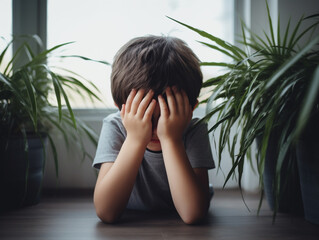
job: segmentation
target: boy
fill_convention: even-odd
[[[210,199],[209,194],[208,169],[214,168],[214,164],[209,143],[206,124],[200,124],[194,127],[196,120],[192,118],[192,112],[198,103],[197,99],[202,85],[202,75],[197,57],[182,40],[171,37],[148,36],[133,39],[121,48],[115,57],[112,68],[111,83],[112,95],[116,105],[120,111],[110,115],[104,119],[96,155],[93,166],[100,169],[94,193],[94,202],[97,215],[103,222],[112,223],[118,220],[125,208],[147,210],[176,209],[183,221],[189,225],[202,219],[208,211]]]

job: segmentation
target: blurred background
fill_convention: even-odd
[[[200,36],[167,18],[168,16],[190,25],[208,32],[231,43],[241,34],[240,21],[244,21],[247,26],[257,33],[268,29],[267,23],[267,16],[265,0],[100,0],[0,0],[0,48],[4,47],[12,35],[31,34],[38,34],[43,41],[44,47],[49,48],[61,43],[70,42],[75,42],[65,48],[63,54],[83,55],[98,60],[106,61],[112,64],[113,58],[120,47],[132,38],[151,34],[175,36],[185,40],[202,62],[211,61],[220,62],[227,61],[224,57],[210,50],[197,41],[201,40]],[[100,91],[101,102],[91,102],[81,98],[74,97],[71,102],[76,114],[99,134],[103,119],[110,113],[116,111],[110,92],[110,80],[111,66],[78,62],[72,59],[54,64],[65,66],[84,76],[89,80],[94,82]],[[91,167],[91,159],[80,157],[76,148],[66,149],[61,136],[57,133],[54,137],[62,143],[57,146],[59,157],[59,178],[56,177],[51,151],[48,151],[48,159],[46,165],[44,183],[44,188],[60,188],[93,189],[97,174]],[[307,15],[316,13],[319,9],[319,0],[268,0],[270,10],[275,26],[280,12],[280,21],[285,25],[291,16],[292,24],[298,20],[302,14]],[[222,188],[225,176],[232,164],[230,158],[224,153],[220,170],[210,170],[210,181],[217,188]],[[244,170],[243,185],[244,190],[254,192],[259,190],[258,178],[250,167]],[[202,67],[205,80],[217,75],[222,69],[215,67]],[[206,106],[202,105],[193,113],[197,117],[204,116]],[[237,188],[236,179],[231,179],[225,187],[230,188]],[[86,146],[89,152],[94,156],[95,148],[88,141]],[[214,143],[212,149],[214,154]]]

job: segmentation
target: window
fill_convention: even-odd
[[[0,17],[0,27],[1,31],[0,40],[0,51],[1,53],[11,39],[12,33],[12,0],[1,0]],[[7,64],[10,60],[12,56],[11,47],[7,52],[0,67],[0,72],[4,71],[3,67],[8,65]]]
[[[195,40],[200,40],[200,36],[193,32],[165,17],[169,16],[193,26],[209,32],[230,42],[233,42],[233,37],[234,5],[233,0],[199,0],[195,1],[191,0],[124,0],[120,1],[114,0],[96,0],[86,1],[70,0],[66,1],[62,0],[48,0],[48,33],[47,42],[49,48],[64,42],[75,41],[67,50],[69,54],[83,55],[94,59],[106,61],[112,63],[113,58],[119,48],[132,38],[150,34],[159,35],[164,34],[178,37],[185,40],[202,61],[224,61],[221,57],[212,52]],[[96,84],[103,94],[103,104],[99,103],[92,104],[86,103],[80,99],[75,101],[73,106],[81,108],[86,107],[114,107],[110,89],[110,81],[111,67],[97,64],[89,64],[79,65],[78,61],[74,62],[69,61],[69,67],[81,74]],[[217,70],[211,67],[203,69],[204,79],[211,77]]]

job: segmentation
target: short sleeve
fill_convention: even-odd
[[[210,169],[215,168],[215,166],[212,154],[207,127],[207,124],[202,122],[196,124],[197,120],[193,119],[190,124],[190,125],[186,131],[185,136],[185,144],[186,152],[192,167],[195,168],[205,168]]]
[[[101,131],[97,148],[95,157],[93,163],[93,167],[99,169],[102,163],[107,162],[114,162],[118,155],[126,136],[125,128],[122,124],[119,112],[111,114],[104,119]]]

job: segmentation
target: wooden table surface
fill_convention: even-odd
[[[206,221],[199,225],[185,225],[175,213],[150,213],[130,211],[126,212],[119,223],[111,225],[100,222],[95,213],[91,195],[57,196],[47,196],[42,198],[41,202],[37,205],[1,214],[0,219],[0,240],[17,239],[29,240],[42,239],[48,240],[53,239],[130,239],[190,239],[194,240],[203,239],[234,239],[238,240],[263,239],[271,240],[278,239],[282,240],[307,239],[319,239],[319,226],[311,224],[302,218],[283,214],[278,215],[274,224],[272,224],[272,214],[265,200],[259,216],[255,215],[259,199],[257,194],[249,194],[244,197],[250,210],[249,212],[242,201],[240,192],[236,190],[217,190],[213,199]]]

